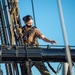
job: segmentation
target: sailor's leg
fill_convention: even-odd
[[[42,75],[50,75],[50,73],[44,63],[45,62],[34,62],[35,67],[38,69],[41,74]]]
[[[29,65],[29,61],[25,61],[27,62],[20,63],[21,70],[21,74],[24,75],[32,75],[30,63]]]

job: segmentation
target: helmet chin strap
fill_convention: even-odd
[[[29,28],[33,26],[31,24],[30,26],[26,24],[26,26]]]

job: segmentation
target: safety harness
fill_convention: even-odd
[[[31,27],[27,32],[25,27],[27,26],[23,26],[22,29],[23,37],[24,41],[28,40],[29,37],[34,30],[35,29],[34,25],[33,27]]]
[[[30,40],[28,40],[31,35],[34,31],[34,29],[37,27],[34,26],[32,27],[27,31],[25,26],[22,27],[23,40],[23,41],[28,43],[29,44],[28,45],[32,47],[37,46],[39,46],[39,44],[37,40],[37,38],[32,40],[32,42],[28,41]],[[31,43],[29,43],[27,42],[29,42]]]

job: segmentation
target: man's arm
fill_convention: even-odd
[[[54,40],[50,40],[43,35],[41,35],[41,39],[45,41],[46,42],[50,42],[48,43],[55,44],[53,43],[57,44],[58,43]]]
[[[54,40],[50,40],[46,37],[36,28],[35,29],[37,37],[45,41],[46,42],[48,42],[52,44],[54,43],[58,43]]]

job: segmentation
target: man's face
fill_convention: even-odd
[[[32,19],[27,22],[25,23],[29,26],[31,26],[33,24],[33,20]]]

